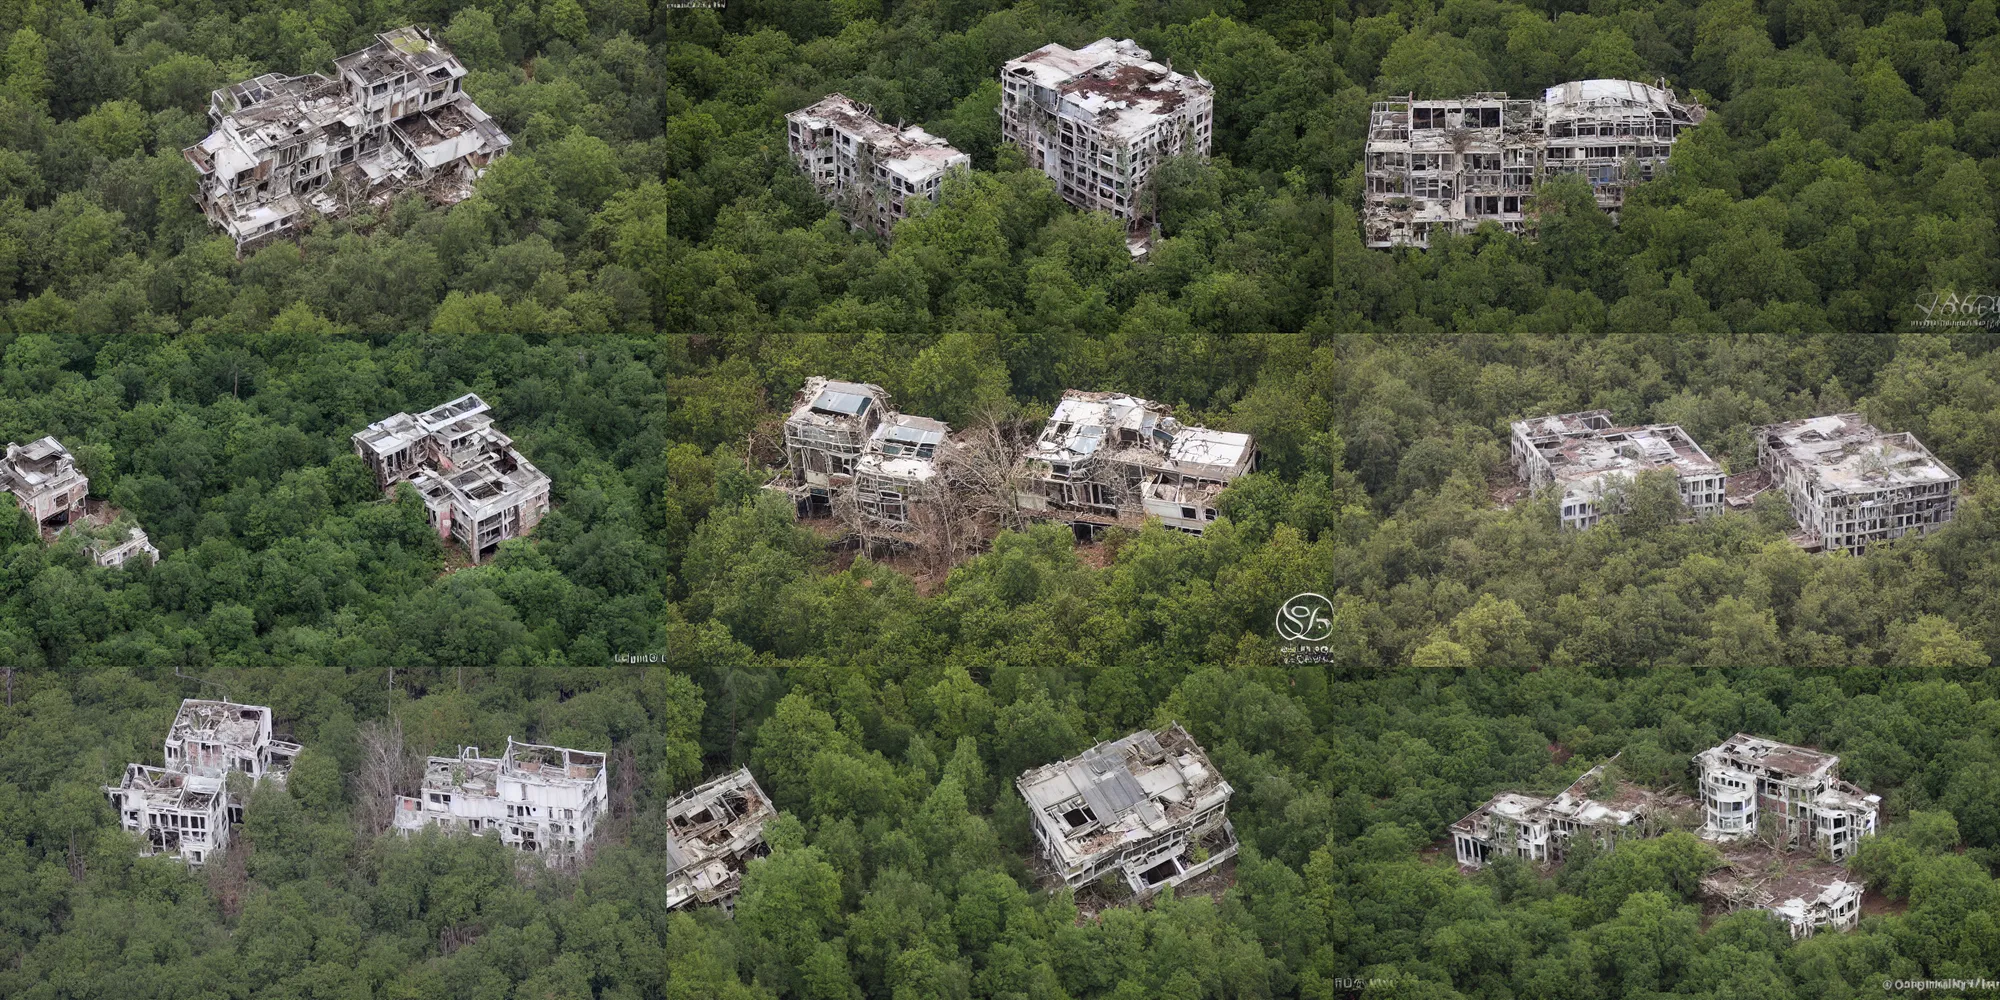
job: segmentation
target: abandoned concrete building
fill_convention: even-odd
[[[804,384],[782,429],[788,481],[784,485],[793,495],[802,515],[830,514],[836,496],[852,488],[858,464],[890,411],[888,394],[878,385],[834,380],[814,375]]]
[[[228,846],[231,824],[242,822],[243,803],[230,795],[228,776],[239,773],[252,783],[266,779],[282,784],[301,746],[273,738],[270,708],[214,700],[186,699],[182,704],[163,746],[164,768],[135,763],[127,766],[120,784],[103,788],[123,828],[143,836],[142,856],[170,855],[197,866]]]
[[[1679,100],[1661,81],[1657,87],[1624,80],[1601,79],[1570,82],[1548,88],[1540,101],[1512,99],[1505,93],[1484,92],[1457,99],[1417,99],[1412,95],[1373,104],[1365,150],[1364,236],[1369,247],[1427,246],[1434,231],[1468,232],[1490,220],[1508,232],[1531,234],[1536,226],[1535,189],[1543,180],[1565,173],[1581,174],[1589,182],[1599,207],[1616,215],[1630,186],[1653,177],[1662,168],[1679,133],[1701,122],[1707,113],[1700,105]]]
[[[312,213],[337,216],[363,205],[381,205],[403,191],[418,190],[440,204],[469,198],[472,183],[492,160],[506,153],[512,141],[461,89],[467,70],[423,28],[406,27],[379,34],[375,44],[335,60],[336,76],[267,74],[213,92],[209,109],[212,134],[182,152],[199,173],[196,198],[207,218],[236,241],[238,250],[294,229]]]
[[[919,127],[890,126],[875,118],[870,107],[836,93],[809,107],[788,114],[788,144],[792,157],[824,196],[834,203],[849,224],[889,239],[895,222],[908,216],[913,201],[920,199],[937,201],[944,176],[952,169],[970,169],[970,157]]]
[[[115,529],[113,538],[100,542],[91,542],[90,551],[93,559],[101,567],[122,567],[134,557],[142,557],[148,561],[157,562],[161,553],[153,546],[144,530],[134,525]]]
[[[1063,200],[1084,211],[1105,211],[1128,223],[1128,247],[1136,255],[1144,252],[1154,211],[1148,189],[1152,174],[1167,157],[1186,154],[1207,158],[1213,135],[1213,86],[1205,79],[1176,72],[1130,40],[1101,39],[1077,50],[1053,43],[1005,63],[1001,72],[1002,139],[1024,150],[1030,166],[1049,175]]]
[[[1671,468],[1678,480],[1682,502],[1698,516],[1723,510],[1726,477],[1721,467],[1677,425],[1617,426],[1607,410],[1594,410],[1513,422],[1510,459],[1519,478],[1533,490],[1560,489],[1560,519],[1565,528],[1590,528],[1612,511],[1617,492],[1642,471]]]
[[[1020,458],[1020,473],[1025,484],[1017,499],[1024,514],[1067,522],[1082,536],[1116,524],[1136,525],[1146,517],[1156,516],[1169,528],[1199,535],[1217,516],[1216,498],[1233,480],[1256,469],[1258,453],[1251,435],[1181,425],[1166,405],[1118,393],[1066,391],[1031,448]]]
[[[1604,850],[1627,838],[1653,836],[1672,823],[1675,817],[1695,804],[1689,798],[1651,791],[1624,779],[1609,776],[1610,761],[1595,766],[1553,798],[1503,791],[1450,827],[1456,860],[1464,867],[1476,869],[1495,857],[1516,857],[1536,863],[1562,862],[1574,837],[1589,836]]]
[[[426,503],[428,521],[441,538],[455,541],[477,564],[503,540],[527,535],[549,511],[550,479],[514,449],[512,439],[494,428],[488,405],[475,394],[467,394],[421,414],[398,413],[370,425],[352,437],[356,453],[367,463],[385,492],[393,492],[396,483],[409,480]]]
[[[1136,896],[1143,897],[1202,874],[1237,854],[1238,842],[1224,811],[1232,790],[1190,735],[1176,723],[1156,731],[1143,731],[1095,746],[1078,757],[1027,771],[1016,781],[1033,817],[1033,832],[1056,879],[1078,888],[1116,871]]]
[[[669,869],[666,893],[668,910],[698,904],[719,904],[727,908],[740,888],[747,861],[770,852],[763,835],[764,825],[776,812],[746,767],[707,782],[676,798],[665,807]]]
[[[1951,520],[1956,508],[1960,478],[1910,433],[1883,433],[1855,412],[1763,426],[1755,429],[1758,465],[1785,494],[1810,547],[1863,553],[1870,544],[1911,534],[1929,533]]]
[[[877,426],[855,468],[853,490],[860,515],[873,525],[892,528],[910,524],[916,507],[928,501],[941,486],[938,480],[940,453],[948,446],[949,428],[945,423],[926,417],[890,412]]]
[[[0,465],[0,490],[10,493],[18,506],[45,528],[65,526],[84,512],[89,480],[78,468],[71,453],[53,436],[46,436],[25,445],[9,443]]]
[[[609,804],[605,754],[516,742],[510,738],[501,758],[482,758],[478,747],[462,747],[457,757],[429,757],[417,796],[396,796],[392,827],[405,836],[429,827],[478,835],[496,835],[506,844],[554,863],[580,860]]]
[[[1881,798],[1838,778],[1838,756],[1740,733],[1695,757],[1703,818],[1699,837],[1725,843],[1766,837],[1779,848],[1813,852],[1838,861],[1850,855],[1861,838],[1876,833]]]
[[[1701,894],[1726,910],[1761,909],[1772,913],[1785,923],[1792,938],[1805,938],[1824,928],[1842,932],[1858,926],[1864,887],[1843,866],[1822,862],[1812,857],[1780,852],[1767,848],[1736,848],[1723,851],[1724,865],[1704,877],[1700,883]]]

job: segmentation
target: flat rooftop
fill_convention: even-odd
[[[1857,412],[1804,419],[1759,427],[1753,433],[1783,461],[1797,464],[1827,493],[1866,492],[1913,485],[1953,483],[1960,477],[1936,458],[1910,433],[1883,433]]]
[[[1614,79],[1591,79],[1560,84],[1544,89],[1543,104],[1551,120],[1633,111],[1658,115],[1686,123],[1698,123],[1706,114],[1700,105],[1680,101],[1670,90],[1633,81]]]
[[[1192,94],[1211,95],[1213,87],[1204,79],[1175,72],[1168,65],[1152,60],[1149,52],[1130,39],[1119,40],[1106,37],[1074,51],[1055,42],[1005,63],[1002,77],[1021,78],[1058,93],[1064,111],[1073,112],[1104,131],[1117,136],[1137,136],[1178,111]]]
[[[875,157],[893,173],[915,183],[926,182],[940,175],[952,166],[970,163],[970,157],[940,138],[917,126],[899,127],[890,125],[875,118],[870,107],[836,92],[808,107],[791,113],[786,118],[815,130],[831,127],[852,136],[872,149]]]
[[[182,703],[170,731],[170,740],[194,739],[198,741],[252,748],[256,746],[270,718],[270,708],[215,700],[186,699]]]
[[[1738,765],[1753,764],[1781,774],[1804,777],[1818,774],[1837,765],[1839,757],[1818,750],[1785,744],[1744,733],[1737,733],[1716,747],[1704,752],[1704,756],[1713,755],[1716,759]]]
[[[1670,468],[1679,476],[1721,475],[1721,467],[1677,425],[1614,426],[1607,411],[1597,410],[1518,421],[1511,426],[1517,436],[1525,437],[1548,463],[1555,482],[1571,487],[1601,486],[1607,474],[1631,475],[1651,469]]]

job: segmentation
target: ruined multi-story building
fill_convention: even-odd
[[[877,120],[868,106],[836,93],[809,107],[788,114],[788,144],[792,156],[823,195],[835,204],[849,223],[888,239],[897,220],[907,217],[915,200],[937,201],[943,176],[954,168],[970,169],[970,157],[919,127],[895,127]]]
[[[1105,211],[1125,221],[1133,235],[1127,243],[1136,255],[1143,251],[1154,209],[1150,193],[1151,175],[1167,157],[1185,154],[1207,157],[1213,137],[1213,86],[1198,75],[1179,74],[1130,40],[1102,39],[1075,50],[1053,43],[1005,63],[1000,73],[1002,139],[1024,150],[1029,166],[1050,176],[1063,200],[1085,211]]]
[[[1838,756],[1740,733],[1694,758],[1704,819],[1698,834],[1705,839],[1724,843],[1765,837],[1780,848],[1817,852],[1837,861],[1851,854],[1860,838],[1876,833],[1881,798],[1838,778]]]
[[[1456,860],[1463,866],[1476,869],[1494,857],[1516,857],[1535,863],[1562,862],[1573,839],[1585,835],[1607,850],[1626,838],[1651,836],[1669,824],[1676,813],[1693,805],[1692,800],[1651,791],[1621,778],[1609,776],[1609,761],[1594,767],[1553,798],[1510,792],[1502,793],[1450,826]]]
[[[1787,496],[1799,525],[1812,543],[1831,550],[1848,549],[1860,555],[1871,543],[1932,531],[1951,520],[1956,508],[1959,478],[1910,433],[1886,434],[1865,421],[1860,413],[1847,413],[1763,426],[1755,429],[1758,465]]]
[[[377,43],[335,60],[336,76],[267,74],[213,92],[209,112],[213,133],[182,152],[199,173],[196,198],[211,223],[230,235],[240,249],[297,228],[310,214],[339,215],[365,204],[381,205],[403,191],[419,190],[435,201],[448,204],[470,196],[472,183],[492,160],[506,153],[512,141],[461,89],[467,69],[422,28],[406,27],[377,35]]]
[[[396,796],[392,827],[405,836],[430,826],[448,831],[498,836],[505,844],[555,863],[581,859],[609,805],[605,754],[517,742],[510,738],[501,758],[482,758],[478,747],[462,747],[457,757],[429,757],[417,796]]]
[[[1232,481],[1256,468],[1257,451],[1251,435],[1186,426],[1175,419],[1166,405],[1122,394],[1069,390],[1064,395],[1031,448],[1020,458],[1020,476],[1025,484],[1017,499],[1024,514],[1069,522],[1081,535],[1114,524],[1136,524],[1148,516],[1156,516],[1169,528],[1199,535],[1216,516],[1216,496]]]
[[[1536,218],[1535,189],[1546,178],[1570,172],[1586,177],[1599,207],[1616,215],[1630,186],[1651,178],[1662,168],[1679,133],[1701,122],[1707,113],[1700,105],[1679,100],[1668,88],[1621,80],[1574,81],[1546,89],[1541,101],[1514,100],[1504,93],[1484,92],[1453,99],[1418,99],[1413,95],[1374,103],[1365,148],[1365,196],[1363,227],[1369,247],[1427,246],[1434,231],[1469,232],[1488,220],[1513,233],[1533,233]]]
[[[1239,844],[1224,811],[1232,790],[1194,740],[1176,723],[1161,730],[1140,732],[1095,746],[1078,757],[1027,771],[1016,782],[1032,816],[1032,830],[1057,880],[1078,888],[1116,871],[1135,895],[1143,897],[1200,875],[1236,854]]]
[[[54,528],[66,525],[83,514],[89,481],[78,468],[71,453],[52,435],[24,445],[9,443],[0,465],[0,490],[11,494],[18,506],[44,527]]]
[[[171,855],[197,866],[229,845],[230,824],[242,822],[243,803],[229,792],[228,777],[239,773],[251,783],[267,779],[282,784],[301,746],[273,738],[270,708],[212,700],[185,699],[164,742],[162,767],[130,763],[120,784],[103,788],[123,829],[143,835],[142,855]]]
[[[1677,425],[1617,426],[1606,409],[1520,420],[1512,423],[1511,460],[1517,474],[1532,490],[1560,489],[1560,516],[1564,527],[1589,528],[1610,512],[1617,494],[1641,471],[1670,468],[1677,478],[1682,502],[1698,516],[1723,510],[1726,477],[1721,467]]]
[[[356,452],[368,465],[385,491],[392,491],[397,483],[409,480],[426,504],[428,521],[440,537],[458,542],[475,564],[502,541],[528,534],[549,510],[550,479],[514,449],[512,439],[494,428],[488,405],[475,394],[467,394],[422,414],[398,413],[370,425],[352,438]]]
[[[1858,925],[1864,888],[1843,866],[1767,849],[1726,849],[1723,866],[1703,877],[1699,887],[1702,894],[1727,910],[1760,909],[1772,913],[1785,923],[1792,939],[1807,937],[1822,929],[1849,931]]]
[[[852,488],[856,467],[889,410],[887,392],[877,385],[833,380],[817,376],[809,378],[797,396],[782,430],[789,486],[803,514],[830,513],[836,493]]]
[[[776,812],[746,767],[704,783],[675,799],[665,807],[669,870],[666,895],[668,910],[696,904],[721,904],[727,908],[738,891],[747,862],[770,852],[762,832],[765,824]]]

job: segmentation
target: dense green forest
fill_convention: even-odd
[[[0,995],[34,998],[476,998],[496,1000],[1395,997],[1578,1000],[1665,996],[1829,1000],[1881,993],[1883,979],[1989,975],[2000,959],[2000,630],[2000,480],[2000,355],[1977,339],[1570,337],[1006,337],[329,335],[300,326],[244,336],[11,335],[0,374],[0,437],[60,434],[105,493],[140,517],[165,555],[158,565],[106,571],[19,528],[0,551],[0,652],[7,663],[0,750]],[[1031,421],[1064,385],[1123,389],[1174,402],[1183,417],[1258,433],[1267,467],[1226,492],[1223,517],[1198,539],[1154,527],[1081,550],[1060,526],[1004,535],[925,594],[895,568],[833,551],[762,484],[752,450],[806,373],[879,381],[913,412],[999,406]],[[1630,843],[1546,877],[1502,863],[1471,879],[1419,850],[1497,788],[1553,790],[1617,751],[1624,773],[1661,786],[1687,782],[1689,755],[1740,729],[1839,752],[1844,776],[1884,796],[1888,827],[1855,862],[1884,904],[1855,931],[1796,942],[1762,913],[1705,920],[1693,893],[1704,849],[1680,837]],[[1510,417],[1590,407],[1679,423],[1735,468],[1749,462],[1751,424],[1848,408],[1919,435],[1968,478],[1968,496],[1947,528],[1851,556],[1802,553],[1781,505],[1687,523],[1653,502],[1586,532],[1560,531],[1550,502],[1494,509],[1487,489]],[[1172,719],[1190,728],[1237,790],[1229,811],[1245,844],[1225,891],[1087,915],[1026,879],[1031,839],[1013,776],[1104,739]],[[491,839],[377,840],[356,831],[360,733],[391,716],[427,752],[526,738],[614,750],[615,780],[634,790],[582,873],[520,873]],[[413,496],[379,500],[345,437],[369,420],[472,389],[556,485],[551,516],[490,564],[450,572]],[[200,871],[137,855],[98,790],[128,761],[154,761],[177,700],[208,689],[270,706],[305,751],[286,790],[260,788],[232,854]],[[747,763],[784,813],[734,912],[664,913],[657,806],[701,777]],[[1308,589],[1337,607],[1329,664],[1285,665],[1271,620],[1279,602]],[[658,654],[655,666],[612,665],[617,653]]]
[[[17,331],[75,331],[94,355],[109,336],[195,334],[221,341],[324,325],[359,332],[823,331],[901,335],[963,332],[1003,341],[1046,333],[1178,337],[1202,331],[1782,331],[1911,329],[1933,295],[1990,295],[2000,288],[1994,225],[2000,130],[2000,19],[1991,0],[1710,0],[1706,3],[1445,0],[730,0],[721,6],[639,0],[317,1],[235,0],[5,0],[0,18],[0,322]],[[473,70],[466,89],[517,141],[468,202],[440,211],[411,199],[237,259],[191,201],[196,175],[178,151],[205,135],[208,90],[262,71],[318,72],[386,27],[430,23]],[[1674,149],[1669,178],[1639,187],[1615,231],[1578,187],[1551,186],[1539,243],[1490,232],[1442,242],[1428,252],[1367,252],[1356,219],[1368,102],[1385,94],[1455,95],[1490,88],[1527,96],[1562,80],[1605,76],[1668,80],[1715,111]],[[1049,41],[1079,44],[1106,34],[1130,38],[1216,85],[1213,161],[1174,163],[1158,177],[1164,239],[1144,264],[1123,256],[1118,225],[1065,209],[1047,180],[998,147],[998,65]],[[921,123],[971,153],[980,171],[899,230],[892,250],[841,225],[785,155],[782,115],[834,89],[872,104],[887,119]]]

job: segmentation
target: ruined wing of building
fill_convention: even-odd
[[[0,489],[11,494],[17,505],[45,528],[56,528],[66,525],[84,513],[89,481],[78,468],[71,453],[52,435],[24,445],[9,443],[0,465]]]
[[[1850,855],[1861,838],[1877,832],[1880,798],[1838,778],[1838,756],[1741,733],[1695,757],[1703,816],[1700,837],[1725,844],[1770,835],[1782,848],[1810,851],[1838,861]]]
[[[1823,929],[1846,931],[1858,925],[1864,886],[1842,866],[1768,851],[1725,851],[1723,866],[1705,876],[1700,883],[1700,892],[1730,910],[1757,909],[1768,911],[1784,922],[1791,937],[1798,940]]]
[[[1257,450],[1251,435],[1182,425],[1163,404],[1123,394],[1067,390],[1030,449],[1019,460],[1025,485],[1018,500],[1026,515],[1069,522],[1081,535],[1115,524],[1137,524],[1147,517],[1157,517],[1169,528],[1199,535],[1216,516],[1216,498],[1232,481],[1256,468]]]
[[[1143,731],[1095,746],[1078,757],[1027,771],[1016,782],[1031,814],[1034,835],[1056,878],[1068,886],[1079,887],[1116,872],[1140,898],[1200,875],[1236,854],[1239,844],[1224,811],[1232,790],[1200,747],[1177,723],[1156,731]]]
[[[1697,516],[1723,510],[1726,478],[1722,469],[1679,425],[1617,426],[1606,409],[1519,420],[1512,424],[1510,459],[1519,478],[1533,490],[1559,490],[1559,511],[1564,527],[1589,528],[1614,511],[1619,494],[1640,472],[1669,468],[1676,476],[1682,501]]]
[[[1787,497],[1799,525],[1811,543],[1829,551],[1847,549],[1860,555],[1872,543],[1935,530],[1954,517],[1960,478],[1910,433],[1886,433],[1869,424],[1860,413],[1845,413],[1764,426],[1754,429],[1758,464]]]
[[[1573,81],[1548,88],[1540,101],[1511,99],[1507,94],[1488,92],[1450,99],[1420,99],[1412,95],[1373,104],[1365,150],[1365,196],[1363,228],[1370,247],[1426,246],[1435,231],[1468,232],[1490,220],[1510,233],[1533,234],[1536,217],[1535,189],[1545,180],[1564,173],[1583,175],[1593,190],[1597,204],[1615,217],[1629,188],[1659,174],[1679,133],[1701,122],[1707,113],[1700,105],[1678,99],[1662,80],[1657,87],[1619,79]]]
[[[915,200],[937,201],[944,176],[953,169],[970,169],[970,157],[919,127],[890,126],[876,119],[868,106],[836,93],[806,108],[788,114],[788,146],[794,160],[850,224],[889,239],[896,221],[908,217]]]
[[[747,768],[708,781],[677,798],[665,807],[669,871],[665,896],[668,910],[699,904],[718,904],[728,907],[738,891],[749,860],[769,853],[763,834],[764,825],[776,812]]]
[[[311,214],[337,216],[366,205],[382,205],[404,191],[418,190],[441,204],[469,198],[472,184],[491,161],[507,152],[512,140],[461,89],[466,68],[424,28],[406,27],[378,34],[376,44],[336,59],[334,76],[266,74],[213,92],[209,109],[212,134],[182,152],[199,173],[196,200],[211,223],[234,238],[239,250],[296,229]]]
[[[462,747],[457,757],[429,757],[417,796],[396,796],[392,828],[406,836],[427,827],[497,837],[510,846],[554,863],[580,861],[608,807],[606,758],[603,753],[515,742],[511,737],[501,758],[482,758],[478,747]]]
[[[527,535],[549,511],[550,480],[514,448],[512,439],[494,428],[489,406],[475,394],[467,394],[421,414],[398,413],[372,424],[352,437],[355,451],[372,470],[384,492],[392,492],[398,482],[410,481],[426,504],[428,521],[441,538],[456,541],[477,564],[503,540]]]
[[[229,845],[231,824],[242,822],[243,803],[232,795],[227,779],[237,773],[253,783],[268,780],[282,784],[301,746],[273,738],[270,708],[212,700],[190,699],[183,701],[163,746],[163,768],[134,763],[127,766],[120,785],[103,787],[123,828],[143,837],[142,856],[173,856],[197,867]]]
[[[1693,805],[1691,800],[1652,791],[1609,774],[1611,760],[1592,768],[1553,798],[1504,791],[1450,826],[1456,860],[1463,866],[1476,869],[1496,857],[1512,857],[1543,864],[1563,861],[1575,837],[1589,837],[1607,851],[1626,838],[1654,835],[1678,809]]]
[[[1029,166],[1051,177],[1061,198],[1082,211],[1106,211],[1128,224],[1128,246],[1135,256],[1144,252],[1155,213],[1150,194],[1152,176],[1166,158],[1180,154],[1208,157],[1213,137],[1213,87],[1207,80],[1175,71],[1130,40],[1101,39],[1077,50],[1053,43],[1005,63],[1000,71],[1002,139],[1024,150]]]

